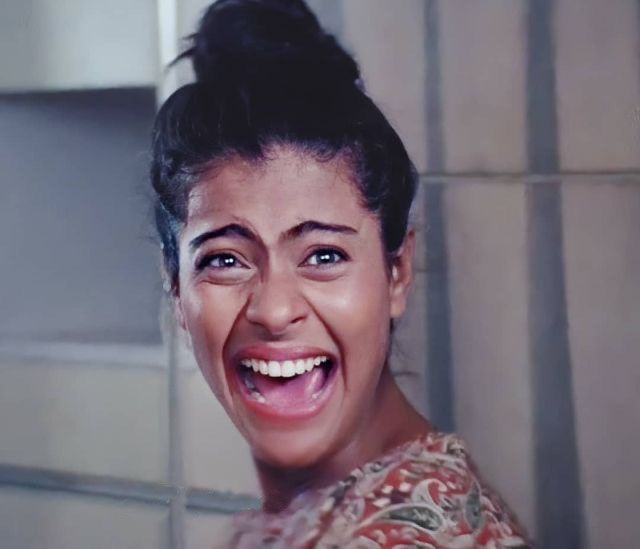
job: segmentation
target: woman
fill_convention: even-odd
[[[156,220],[162,243],[165,268],[179,324],[185,331],[207,382],[251,448],[264,498],[262,511],[239,516],[230,545],[234,547],[512,547],[525,545],[518,526],[495,496],[479,482],[461,442],[455,436],[436,433],[402,395],[390,371],[389,350],[394,321],[404,312],[411,283],[415,235],[407,220],[416,185],[416,174],[399,137],[364,91],[356,63],[319,24],[302,0],[220,0],[207,10],[185,55],[192,61],[198,81],[176,91],[159,112],[154,133],[152,180],[157,197]]]

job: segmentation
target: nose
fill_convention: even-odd
[[[248,321],[263,328],[272,336],[280,336],[286,333],[289,328],[303,320],[308,315],[308,304],[300,292],[294,276],[288,276],[284,273],[277,273],[271,272],[257,282],[250,296],[245,315]]]

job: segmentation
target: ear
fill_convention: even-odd
[[[176,321],[181,328],[186,332],[186,325],[182,302],[180,295],[179,281],[177,280],[173,281],[168,271],[164,262],[162,262],[161,267],[162,286],[168,302]]]
[[[177,292],[172,295],[173,307],[175,318],[180,327],[186,332],[186,325],[184,313],[181,298]]]
[[[415,229],[410,227],[400,248],[393,260],[389,285],[390,293],[390,314],[392,319],[398,319],[406,310],[408,296],[413,278],[413,264],[415,248]]]
[[[181,330],[178,330],[178,337],[188,349],[193,349],[192,341],[189,333],[187,329],[182,301],[176,289],[175,293],[171,294],[173,309],[175,319]]]

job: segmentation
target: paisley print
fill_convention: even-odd
[[[330,549],[340,548],[363,549],[514,548],[531,547],[516,520],[496,494],[481,483],[463,442],[456,435],[432,432],[394,449],[385,455],[356,469],[342,481],[321,490],[302,494],[293,501],[286,511],[278,514],[251,512],[237,516],[234,522],[234,532],[226,547],[241,549],[269,548]]]

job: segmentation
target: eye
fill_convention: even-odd
[[[220,269],[247,268],[235,255],[228,253],[218,253],[205,256],[197,263],[197,270],[200,271],[206,268]]]
[[[306,258],[304,265],[315,267],[327,266],[343,262],[347,260],[346,255],[340,251],[332,248],[318,249]]]

